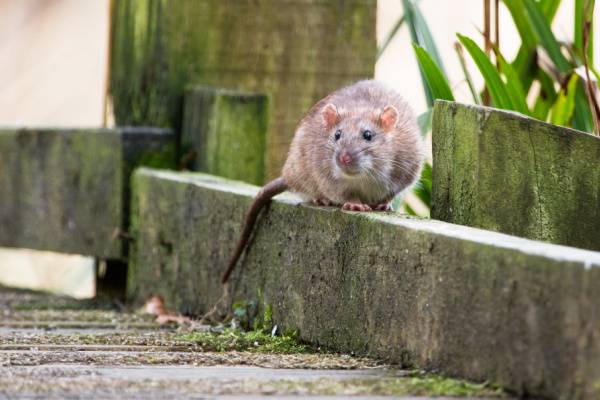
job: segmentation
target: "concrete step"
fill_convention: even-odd
[[[457,395],[465,400],[470,395],[500,396],[501,392],[481,386],[397,368],[370,359],[311,351],[286,354],[262,353],[246,349],[242,351],[215,351],[189,339],[185,334],[215,330],[206,326],[184,327],[160,327],[146,316],[134,313],[88,308],[91,304],[61,299],[55,302],[51,296],[0,288],[0,304],[4,315],[10,315],[12,321],[38,321],[37,328],[3,327],[0,333],[0,398],[37,399],[162,399],[166,398],[199,399],[327,398],[400,399],[427,399],[431,395]],[[94,319],[114,321],[109,329],[99,329],[85,323],[93,323]],[[145,320],[154,329],[138,329],[125,322]],[[35,305],[61,303],[60,309],[37,309]],[[77,327],[68,329],[54,327],[66,325]]]
[[[299,199],[286,193],[276,198],[257,224],[251,244],[231,278],[228,296],[229,301],[251,300],[272,312],[272,318],[281,329],[298,331],[302,340],[346,353],[367,354],[396,363],[430,369],[476,381],[493,381],[520,394],[569,399],[596,396],[600,379],[600,317],[600,253],[544,243],[433,220],[421,220],[389,213],[353,213],[301,204]],[[208,175],[147,169],[140,169],[134,174],[133,233],[135,237],[130,265],[129,298],[140,301],[155,293],[163,295],[169,306],[197,316],[212,307],[223,294],[220,279],[239,234],[240,225],[257,187]]]

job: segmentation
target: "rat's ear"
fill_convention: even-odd
[[[337,108],[334,104],[328,102],[323,108],[321,112],[322,114],[324,124],[326,129],[330,129],[334,126],[339,122],[339,116]]]
[[[386,132],[394,128],[398,120],[399,114],[397,109],[392,105],[387,105],[383,110],[379,117],[379,124],[383,129]]]

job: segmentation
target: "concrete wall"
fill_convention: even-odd
[[[255,300],[272,307],[274,320],[281,329],[298,330],[301,339],[334,350],[371,355],[408,366],[431,369],[479,381],[489,380],[518,393],[557,399],[596,398],[600,374],[600,319],[598,314],[600,282],[600,253],[578,250],[430,220],[420,220],[383,213],[349,213],[334,209],[299,205],[298,198],[282,194],[257,225],[251,244],[230,280],[230,300]],[[243,215],[258,188],[212,176],[143,169],[135,173],[133,212],[135,242],[130,260],[129,294],[137,303],[156,293],[163,295],[169,305],[187,313],[200,314],[209,309],[223,293],[219,280],[236,240]]]
[[[0,129],[0,186],[11,190],[0,191],[0,246],[19,247],[95,256],[104,259],[120,259],[126,256],[127,241],[123,236],[129,224],[130,175],[135,166],[150,165],[167,167],[174,167],[175,137],[171,130],[151,128],[86,129],[63,129]]]

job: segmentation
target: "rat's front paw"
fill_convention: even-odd
[[[354,211],[364,212],[368,211],[372,211],[372,209],[369,205],[365,204],[348,202],[343,204],[342,208],[343,210]]]

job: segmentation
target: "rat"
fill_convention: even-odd
[[[281,176],[266,184],[256,196],[246,216],[241,234],[226,270],[222,277],[222,284],[226,283],[246,245],[261,209],[276,195],[287,189],[318,205],[327,206],[337,206],[349,211],[389,211],[391,199],[408,187],[419,177],[425,155],[424,145],[416,119],[408,103],[395,91],[376,81],[364,80],[335,91],[319,101],[310,109],[297,126]]]

